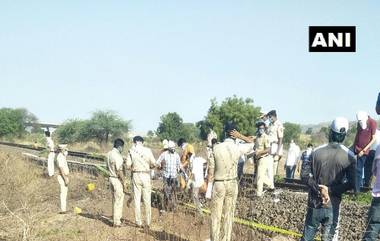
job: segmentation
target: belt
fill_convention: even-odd
[[[145,173],[150,174],[150,171],[132,171],[132,173]]]
[[[237,181],[237,177],[233,178],[227,179],[215,179],[214,182],[221,182],[226,181],[230,181],[234,180]]]
[[[266,154],[257,159],[258,160],[259,160],[265,157],[269,156],[269,154]]]

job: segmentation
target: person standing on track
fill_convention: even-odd
[[[113,208],[112,207],[113,219],[113,227],[121,227],[121,221],[123,206],[124,197],[124,193],[127,189],[125,179],[123,167],[124,160],[121,154],[123,150],[124,145],[124,141],[121,139],[116,139],[113,144],[113,148],[107,155],[107,165],[110,175],[109,180],[111,184],[112,194],[113,194],[112,198],[112,202]]]
[[[235,126],[232,122],[228,122],[224,129],[226,138],[222,143],[214,145],[213,150],[213,158],[210,159],[208,173],[208,182],[209,184],[213,183],[212,190],[210,207],[211,215],[211,229],[210,231],[211,241],[230,241],[231,239],[232,227],[238,192],[237,171],[237,167],[240,156],[253,150],[253,144],[243,144],[237,145],[230,133],[237,128]],[[223,236],[220,235],[222,229]]]
[[[378,145],[375,152],[373,170],[373,174],[376,178],[374,186],[372,192],[372,200],[371,205],[369,209],[367,220],[367,227],[363,237],[362,241],[374,241],[378,240],[379,235],[380,231],[380,145]],[[376,109],[377,112],[380,116],[380,92],[379,94]]]
[[[273,158],[269,154],[270,148],[270,144],[268,136],[265,132],[266,127],[264,122],[259,122],[256,124],[257,128],[257,136],[255,142],[255,159],[257,164],[256,179],[257,186],[256,193],[257,197],[261,197],[263,194],[263,186],[264,184],[268,185],[271,190],[274,190],[273,165]]]
[[[293,141],[295,140],[291,140],[291,141],[288,152],[286,162],[284,167],[286,171],[286,178],[290,179],[294,179],[294,176],[296,168],[297,163],[299,158],[300,150],[299,146]]]
[[[57,166],[59,171],[58,172],[57,178],[60,188],[60,207],[61,209],[60,214],[66,214],[67,212],[66,205],[67,207],[67,197],[69,180],[68,176],[69,174],[69,170],[66,158],[68,154],[68,152],[67,145],[60,144],[62,145],[58,145]]]
[[[367,113],[363,111],[359,111],[356,115],[358,123],[357,126],[357,130],[354,145],[355,154],[357,155],[356,180],[355,191],[358,193],[363,186],[363,175],[367,186],[369,185],[370,176],[372,176],[372,173],[368,171],[372,169],[373,160],[370,155],[370,150],[372,146],[376,140],[376,135],[377,125],[376,121],[369,117]],[[366,168],[367,172],[363,172]]]
[[[126,163],[128,169],[131,169],[132,173],[132,181],[134,197],[135,211],[135,219],[136,223],[139,227],[143,227],[141,219],[141,198],[143,199],[145,210],[145,224],[144,228],[149,229],[151,222],[151,179],[150,172],[152,167],[153,169],[156,165],[156,161],[150,148],[148,148],[143,146],[144,140],[141,136],[135,136],[133,139],[133,146],[128,152]]]
[[[301,180],[303,175],[305,177],[307,170],[309,170],[310,161],[310,157],[313,150],[313,145],[314,144],[310,143],[307,145],[307,149],[301,154],[301,158],[300,159],[301,163],[302,164],[298,165],[297,170],[300,174]]]
[[[54,176],[54,167],[55,151],[55,147],[53,139],[51,138],[51,134],[49,130],[48,129],[45,133],[46,138],[47,148],[49,152],[47,160],[47,166],[48,176],[50,177]]]
[[[342,194],[348,190],[354,188],[355,180],[355,155],[348,148],[341,144],[344,140],[349,126],[347,118],[338,117],[332,123],[330,127],[329,138],[329,143],[316,148],[311,155],[309,169],[302,178],[309,187],[308,200],[308,205],[303,234],[302,240],[307,241],[313,241],[320,224],[322,226],[322,233],[321,237],[322,241],[338,240],[339,232],[339,213]]]
[[[167,150],[162,153],[156,161],[156,165],[163,170],[163,179],[164,201],[164,207],[166,211],[174,210],[176,207],[176,199],[175,195],[178,182],[177,179],[178,173],[180,169],[180,158],[178,154],[175,150],[175,144],[173,141],[169,141]]]
[[[270,153],[273,158],[273,172],[275,177],[277,175],[279,162],[283,154],[283,146],[284,128],[282,123],[279,119],[278,121],[276,110],[272,110],[266,114],[267,118],[269,118],[270,122],[269,126],[267,131],[268,131],[269,140],[271,145],[271,149]]]

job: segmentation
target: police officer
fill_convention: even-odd
[[[48,172],[48,176],[51,177],[54,175],[54,166],[55,152],[55,148],[53,139],[51,138],[51,134],[49,130],[48,129],[45,133],[47,146],[49,152],[48,157],[47,168]]]
[[[211,241],[217,241],[221,240],[226,241],[230,241],[236,201],[238,193],[237,170],[237,166],[240,156],[249,152],[253,149],[253,144],[243,144],[237,145],[231,135],[231,132],[236,129],[235,125],[231,122],[226,124],[224,129],[226,138],[222,143],[214,145],[213,150],[213,156],[210,160],[208,174],[208,183],[213,183],[210,208],[211,212]],[[223,235],[221,238],[220,234],[221,228],[223,231]]]
[[[155,167],[155,159],[152,152],[149,148],[143,146],[144,140],[141,136],[135,136],[133,139],[133,146],[128,152],[126,164],[128,169],[131,169],[132,173],[132,181],[134,197],[135,211],[135,218],[136,224],[140,227],[142,227],[141,214],[141,197],[142,197],[144,204],[146,215],[145,229],[150,227],[151,221],[151,179],[150,172],[151,168]]]
[[[57,178],[60,188],[60,207],[61,209],[60,214],[64,214],[67,213],[66,205],[67,201],[67,197],[69,180],[68,176],[69,174],[69,170],[66,158],[68,153],[67,145],[61,144],[62,145],[58,145],[58,149],[59,153],[58,152],[57,159],[58,173]]]
[[[261,197],[263,193],[263,184],[268,185],[270,189],[274,189],[273,166],[273,159],[271,155],[269,155],[270,145],[268,136],[265,132],[265,122],[259,122],[255,125],[257,125],[257,137],[255,141],[255,157],[257,164],[257,191],[256,193],[258,197]]]
[[[268,132],[269,140],[271,145],[271,149],[270,154],[272,155],[274,163],[273,166],[273,173],[275,177],[277,175],[278,167],[279,162],[283,154],[283,143],[284,129],[283,125],[279,119],[278,121],[276,110],[271,110],[271,111],[267,113],[267,117],[270,121],[270,123],[268,127]]]
[[[113,148],[107,155],[107,164],[110,175],[109,180],[111,184],[113,196],[112,200],[113,208],[113,227],[121,227],[121,220],[123,207],[124,195],[124,191],[126,191],[125,179],[124,174],[123,165],[124,161],[121,154],[123,150],[124,145],[124,141],[121,139],[116,139],[114,142]]]

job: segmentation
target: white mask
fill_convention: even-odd
[[[359,120],[359,124],[360,126],[363,130],[367,128],[367,121],[365,120]]]

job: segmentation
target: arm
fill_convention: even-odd
[[[372,138],[370,142],[361,150],[361,151],[363,155],[365,151],[366,152],[369,148],[370,149],[373,144],[374,144],[376,140],[376,136],[374,135],[372,135]]]
[[[329,189],[329,193],[339,196],[348,190],[353,189],[355,184],[356,174],[355,176],[356,170],[356,162],[353,160],[352,160],[350,165],[345,171],[347,178],[348,181],[346,182],[340,182],[339,184],[330,186]]]
[[[149,158],[150,168],[155,168],[157,166],[156,163],[156,159],[155,159],[153,154],[151,150],[149,148]]]
[[[246,142],[247,143],[253,143],[256,137],[254,136],[250,136],[252,137],[245,136],[240,133],[236,130],[234,130],[230,133],[233,138],[241,139],[242,140]]]
[[[302,181],[310,188],[311,192],[315,193],[319,193],[319,187],[317,182],[315,179],[314,172],[315,166],[314,159],[314,155],[313,155],[310,157],[311,159],[309,163],[311,164],[307,166],[305,171],[301,177]]]
[[[212,156],[209,160],[208,174],[207,177],[208,183],[212,183],[213,179],[214,179],[214,175],[215,163],[214,156]]]

